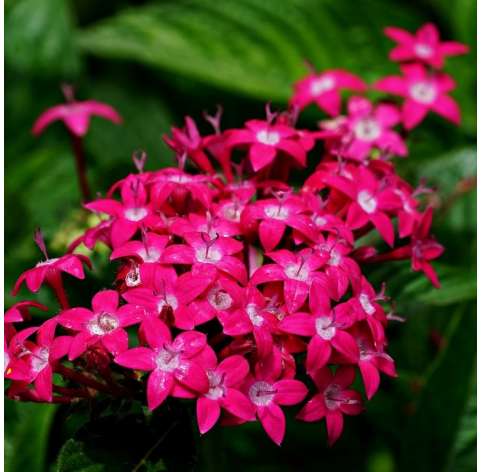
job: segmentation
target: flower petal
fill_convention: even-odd
[[[196,404],[196,409],[197,421],[200,433],[203,434],[209,431],[215,424],[218,420],[220,416],[220,407],[218,401],[213,400],[205,397],[199,397]]]

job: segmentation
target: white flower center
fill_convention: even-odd
[[[196,258],[198,262],[207,263],[217,262],[221,260],[223,255],[220,250],[214,247],[208,248],[201,248],[196,251]]]
[[[239,206],[234,203],[226,204],[223,208],[223,216],[227,219],[231,221],[238,222],[240,221],[241,209]]]
[[[432,47],[424,43],[417,43],[414,47],[415,54],[419,57],[425,59],[430,58],[432,55],[434,51],[433,51]]]
[[[289,214],[289,212],[287,208],[283,207],[280,205],[271,205],[264,208],[264,212],[267,217],[278,220],[284,220],[288,218]]]
[[[249,389],[248,395],[251,401],[257,406],[266,406],[270,404],[275,396],[275,392],[272,385],[267,382],[263,381],[256,381]]]
[[[263,144],[267,145],[274,146],[279,143],[280,139],[280,135],[278,132],[274,131],[260,130],[262,131],[257,132],[256,137],[257,141]]]
[[[307,281],[309,275],[309,271],[303,263],[298,264],[289,264],[285,267],[284,272],[288,278],[300,281]]]
[[[324,392],[325,403],[327,408],[330,410],[334,410],[338,408],[339,404],[339,399],[337,399],[337,396],[340,391],[341,390],[339,386],[335,384],[332,384],[328,386]]]
[[[326,76],[312,81],[310,87],[310,91],[313,96],[317,96],[333,89],[335,85],[335,81],[333,77],[330,76]]]
[[[140,250],[139,250],[138,254],[142,259],[144,262],[149,263],[157,262],[160,258],[160,252],[155,248],[149,248],[148,251],[144,248]]]
[[[40,349],[33,355],[32,354],[31,363],[31,367],[34,372],[37,373],[41,371],[48,365],[49,357],[49,349],[46,347],[44,347]]]
[[[373,195],[369,192],[365,190],[361,191],[360,191],[357,198],[357,202],[366,213],[372,213],[376,211],[377,206],[377,202]]]
[[[381,128],[376,120],[369,118],[359,120],[354,127],[354,133],[357,139],[364,141],[370,142],[378,139],[381,133]]]
[[[179,354],[177,352],[173,352],[166,349],[162,349],[157,352],[156,362],[157,368],[165,372],[171,372],[175,370],[179,366],[180,362]]]
[[[314,224],[319,227],[323,227],[327,222],[326,218],[325,218],[321,216],[315,216],[313,222],[314,220]]]
[[[328,262],[329,265],[334,266],[338,266],[340,263],[342,259],[342,258],[339,252],[335,250],[332,250],[330,253],[330,258]]]
[[[411,97],[416,101],[423,104],[431,104],[436,98],[437,94],[437,90],[434,84],[430,82],[426,81],[422,81],[414,84],[410,86],[409,92]]]
[[[225,310],[229,309],[232,305],[233,301],[231,296],[225,291],[217,288],[213,288],[207,295],[207,299],[210,304],[214,309],[219,310]]]
[[[320,317],[315,320],[315,326],[318,336],[325,340],[331,340],[335,336],[336,330],[335,326],[332,326],[332,320],[328,317]]]
[[[376,311],[375,307],[372,305],[370,299],[368,295],[364,293],[361,293],[359,297],[359,301],[363,309],[366,313],[366,314],[371,315]]]
[[[171,307],[175,311],[178,307],[178,301],[176,297],[172,294],[167,294],[165,297],[158,302],[157,306],[159,313],[161,312],[164,307]]]
[[[127,273],[127,274],[125,278],[125,282],[128,287],[133,287],[137,286],[141,283],[140,272],[139,267],[137,266],[133,268]]]
[[[262,325],[264,321],[263,317],[259,314],[258,307],[258,306],[252,303],[246,306],[246,313],[248,314],[249,318],[254,326],[258,327]]]
[[[189,183],[193,180],[188,176],[180,174],[173,174],[175,175],[170,175],[165,179],[169,182],[181,184]]]
[[[223,384],[223,376],[216,372],[212,370],[208,370],[206,371],[209,382],[209,390],[205,396],[210,399],[215,400],[219,399],[225,395],[225,388]]]
[[[104,312],[99,314],[88,323],[88,329],[91,334],[101,336],[109,333],[119,327],[119,322],[117,318],[113,315],[109,313]]]
[[[124,213],[125,218],[129,220],[130,221],[136,222],[141,220],[147,216],[148,212],[146,208],[142,207],[133,207],[125,210]]]

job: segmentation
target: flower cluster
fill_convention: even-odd
[[[366,265],[401,259],[411,260],[413,271],[423,271],[436,287],[439,283],[431,262],[444,252],[431,234],[432,209],[419,198],[426,189],[414,188],[397,174],[391,158],[407,155],[406,131],[418,125],[429,109],[456,123],[460,120],[456,103],[446,94],[455,86],[452,79],[438,71],[445,56],[465,52],[461,44],[440,42],[435,27],[426,24],[415,36],[394,27],[385,32],[398,43],[390,58],[402,62],[403,77],[384,77],[373,88],[403,97],[402,103],[390,96],[374,104],[365,94],[369,88],[361,79],[341,69],[312,73],[296,84],[289,111],[275,114],[267,107],[266,119],[249,120],[242,129],[220,130],[220,114],[208,118],[215,131],[203,137],[192,118],[186,118],[184,129],[175,128],[165,140],[175,153],[180,166],[145,172],[145,156],[134,156],[137,170],[112,186],[106,197],[87,202],[84,208],[100,216],[102,221],[73,242],[65,256],[49,258],[40,233],[35,238],[46,258],[20,276],[14,290],[15,294],[23,283],[34,293],[46,284],[58,297],[60,310],[29,301],[18,302],[5,313],[5,377],[10,380],[7,396],[20,400],[68,403],[100,394],[134,398],[144,391],[147,405],[153,411],[171,397],[195,400],[199,430],[204,434],[218,422],[232,426],[258,419],[271,439],[280,445],[285,433],[284,407],[304,403],[297,415],[303,422],[325,420],[330,445],[342,434],[344,415],[357,415],[363,410],[363,397],[372,398],[380,385],[380,373],[396,377],[395,363],[387,352],[386,328],[394,316],[383,286],[374,288],[366,277]],[[84,278],[84,266],[90,267],[90,259],[75,252],[81,244],[92,251],[97,243],[105,245],[118,272],[110,288],[93,294],[88,306],[71,307],[63,282],[64,277]],[[312,103],[329,115],[316,131],[296,128],[297,114]],[[298,187],[288,184],[290,175],[314,161],[316,170]],[[40,326],[32,322],[32,310],[54,311]],[[357,93],[347,100],[345,116],[340,91],[345,89]],[[358,373],[365,395],[351,387]],[[187,163],[198,173],[187,172]]]

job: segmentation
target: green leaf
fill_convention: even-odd
[[[464,303],[453,315],[451,323],[445,335],[447,345],[438,357],[432,367],[416,407],[416,412],[410,419],[404,432],[400,460],[400,470],[412,472],[431,470],[445,470],[449,455],[454,447],[457,433],[461,425],[460,420],[468,401],[473,370],[475,365],[476,353],[476,339],[473,334],[476,327],[476,318],[473,305]]]
[[[10,422],[14,424],[6,432],[5,443],[6,441],[5,454],[5,472],[44,472],[46,465],[46,456],[51,425],[56,409],[55,405],[28,403],[18,403],[7,399],[5,402],[7,409],[15,410],[15,419]]]
[[[58,456],[55,471],[58,472],[104,472],[104,467],[100,464],[95,464],[85,455],[83,445],[81,442],[70,439],[63,446]]]
[[[385,3],[380,0],[368,0],[357,6],[355,12],[349,4],[332,0],[287,0],[280,2],[273,0],[226,0],[222,2],[208,2],[201,0],[170,1],[128,10],[103,21],[79,33],[79,44],[86,52],[103,57],[132,60],[158,68],[171,71],[227,89],[264,99],[285,101],[289,96],[293,81],[306,73],[304,61],[309,60],[319,68],[347,67],[356,73],[362,73],[367,81],[376,78],[391,67],[385,56],[390,45],[383,36],[382,29],[387,22],[413,28],[416,24],[416,13],[404,5],[399,5],[386,16]],[[364,23],[362,27],[353,19],[363,17]]]
[[[35,0],[16,0],[7,2],[5,16],[5,59],[7,64],[20,71],[41,75],[71,77],[78,73],[80,66],[79,56],[73,38],[73,26],[69,8],[69,2],[65,0],[43,0],[39,2]]]

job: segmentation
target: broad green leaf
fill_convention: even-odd
[[[448,330],[445,334],[446,346],[433,365],[427,377],[427,381],[416,406],[416,412],[410,419],[404,432],[400,460],[400,470],[412,472],[431,470],[445,470],[448,464],[448,458],[454,447],[457,432],[461,424],[461,417],[465,410],[469,397],[471,380],[476,358],[476,339],[473,334],[476,326],[475,310],[473,304],[462,304],[452,315],[452,319]]]
[[[61,76],[72,77],[79,71],[80,63],[78,53],[73,38],[73,27],[69,4],[68,0],[43,0],[39,2],[35,0],[11,0],[6,2],[5,21],[5,55],[6,63],[19,71],[46,76]]]
[[[351,5],[333,0],[265,0],[261,2],[253,0],[227,0],[221,3],[198,0],[182,0],[165,2],[124,11],[81,32],[79,36],[79,44],[86,51],[97,56],[135,61],[195,78],[220,87],[264,99],[284,101],[289,97],[293,81],[306,73],[304,60],[311,61],[318,69],[347,67],[369,80],[378,77],[390,67],[386,54],[389,46],[381,31],[386,22],[413,28],[416,24],[416,13],[407,6],[401,5],[387,12],[382,0],[367,0],[353,9]],[[354,20],[363,17],[362,27]]]
[[[6,432],[5,465],[6,472],[44,472],[46,467],[46,457],[49,441],[50,430],[56,409],[55,405],[28,403],[15,403],[10,400],[5,400],[6,408],[15,408],[15,416],[12,427]]]
[[[82,443],[73,439],[69,439],[62,448],[58,456],[55,472],[102,472],[106,469],[100,464],[95,464],[85,455],[84,448]]]

